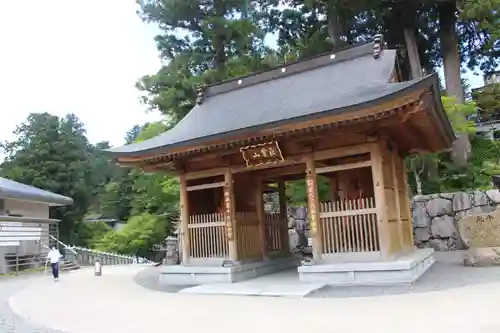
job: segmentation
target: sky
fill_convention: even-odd
[[[139,93],[134,85],[142,75],[156,73],[161,64],[154,41],[155,27],[146,25],[136,14],[135,0],[25,0],[21,1],[0,1],[0,140],[13,139],[12,131],[32,112],[47,112],[60,116],[75,113],[85,125],[90,142],[109,141],[114,145],[121,145],[127,131],[135,125],[158,119],[160,115],[146,113],[146,107],[138,101]]]
[[[161,64],[154,40],[158,28],[145,24],[136,14],[137,7],[134,0],[18,0],[16,1],[0,1],[0,141],[13,139],[12,131],[32,112],[47,112],[60,116],[74,112],[85,125],[90,142],[110,141],[113,146],[121,145],[126,132],[135,125],[160,119],[160,114],[148,112],[146,107],[139,102],[140,93],[135,87],[135,83],[143,75],[156,73]],[[482,86],[482,77],[467,74],[472,87]]]

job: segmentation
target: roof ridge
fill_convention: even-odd
[[[301,72],[316,69],[331,64],[333,59],[337,63],[368,55],[373,53],[373,44],[380,40],[376,35],[374,40],[366,41],[340,48],[306,59],[298,60],[293,62],[280,65],[268,70],[260,72],[252,73],[246,75],[233,78],[216,84],[202,86],[197,90],[198,95],[197,104],[201,104],[201,102],[207,98],[231,91],[248,87],[253,85],[262,83],[279,78],[290,76]]]

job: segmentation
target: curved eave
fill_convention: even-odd
[[[417,91],[426,89],[432,92],[435,106],[429,110],[438,122],[440,135],[447,145],[451,145],[455,138],[454,132],[443,108],[440,98],[438,77],[436,73],[415,81],[408,83],[405,87],[404,82],[400,89],[386,95],[376,98],[366,100],[360,103],[316,113],[269,123],[265,124],[217,134],[207,136],[163,146],[139,151],[127,152],[121,152],[110,150],[106,151],[121,163],[129,160],[132,165],[134,160],[137,161],[142,157],[154,155],[168,155],[190,150],[194,150],[213,145],[217,142],[234,140],[235,138],[242,137],[258,136],[261,132],[313,120],[355,112],[370,107],[380,106],[392,100],[398,99]]]
[[[43,195],[39,195],[29,194],[22,192],[6,191],[0,190],[0,198],[5,199],[17,200],[34,202],[46,204],[50,206],[68,206],[73,204],[74,202],[72,198],[62,196],[54,197],[48,197]]]
[[[10,180],[4,178],[0,178],[0,199],[8,199],[41,203],[51,206],[64,206],[73,204],[73,199],[34,187]]]

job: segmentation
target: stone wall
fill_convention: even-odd
[[[412,200],[412,215],[414,231],[414,239],[416,247],[431,247],[438,251],[458,250],[466,248],[458,231],[457,223],[462,217],[470,214],[493,211],[500,203],[500,194],[499,190],[489,190],[487,191],[461,192],[426,195],[415,196]]]

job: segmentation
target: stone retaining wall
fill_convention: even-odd
[[[412,200],[412,215],[414,231],[414,237],[415,245],[420,248],[431,247],[438,251],[443,251],[464,249],[465,246],[458,231],[457,223],[462,217],[470,214],[493,211],[500,203],[500,190],[447,193],[415,196]]]

